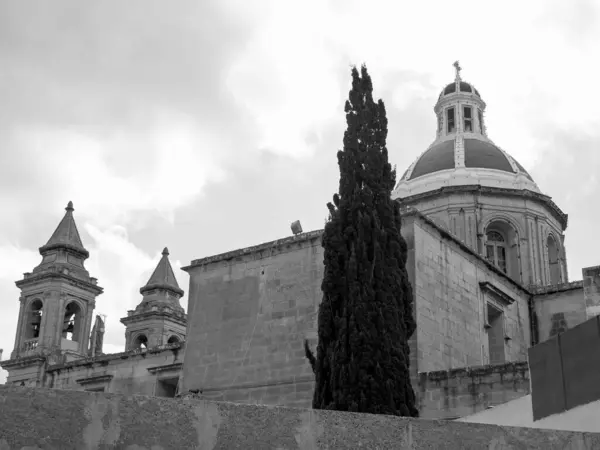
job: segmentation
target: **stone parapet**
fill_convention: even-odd
[[[222,403],[196,400],[184,400],[85,392],[22,388],[0,385],[0,448],[8,450],[27,449],[94,449],[155,450],[200,448],[205,449],[354,449],[359,448],[382,449],[444,449],[448,450],[511,449],[519,448],[552,450],[577,449],[583,450],[600,448],[600,434],[508,427],[460,422],[414,419],[330,411]]]

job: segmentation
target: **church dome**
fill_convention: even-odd
[[[443,89],[434,108],[438,121],[436,140],[413,162],[400,179],[393,193],[393,198],[403,198],[446,187],[475,185],[520,190],[527,190],[540,193],[540,190],[530,175],[518,161],[496,145],[488,138],[484,122],[485,103],[474,86],[462,80],[460,76],[460,67],[456,61],[456,79]]]

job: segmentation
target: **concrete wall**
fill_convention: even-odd
[[[21,388],[0,386],[0,449],[7,450],[61,449],[66,450],[124,449],[129,450],[198,449],[334,449],[378,448],[393,449],[411,448],[416,450],[438,448],[449,450],[509,449],[580,450],[600,448],[600,434],[504,427],[469,423],[436,421],[356,414],[331,411],[317,411],[189,400],[181,401],[140,396],[129,397],[111,394]]]
[[[184,344],[179,343],[152,349],[132,351],[116,354],[103,355],[93,358],[88,358],[64,364],[48,366],[43,381],[43,387],[71,390],[102,390],[113,393],[167,396],[174,396],[180,375],[183,361],[183,350]],[[18,381],[13,382],[19,386]]]
[[[573,408],[573,409],[546,417],[537,421],[533,421],[533,412],[532,408],[531,395],[528,395],[507,403],[457,420],[463,422],[487,424],[492,424],[504,426],[517,426],[546,429],[576,431],[583,432],[592,432],[596,433],[600,432],[600,422],[597,420],[600,415],[600,401],[593,402]]]
[[[414,222],[414,270],[416,277],[413,286],[416,301],[418,364],[419,373],[462,367],[490,364],[488,338],[490,330],[486,330],[487,304],[491,303],[503,311],[503,343],[504,360],[498,362],[525,361],[530,342],[530,322],[528,306],[529,294],[521,287],[454,240],[427,222],[416,218]],[[485,283],[490,289],[484,289],[480,283]]]
[[[586,303],[584,298],[583,283],[580,281],[557,286],[550,286],[545,289],[537,289],[534,298],[535,310],[537,317],[537,322],[539,342],[543,342],[558,333],[563,332],[587,320]]]
[[[467,416],[524,396],[530,393],[529,371],[527,362],[519,362],[499,365],[474,367],[423,373],[419,373],[419,386],[418,390],[420,414],[422,418],[438,419],[453,419],[459,417]]]

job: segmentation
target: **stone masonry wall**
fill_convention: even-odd
[[[466,416],[521,397],[530,393],[529,369],[527,362],[517,362],[504,364],[419,373],[419,388],[420,410],[422,418],[439,419],[452,419]]]
[[[490,264],[473,254],[460,243],[426,221],[415,220],[414,231],[415,279],[413,283],[418,327],[417,326],[418,372],[425,372],[489,364],[488,332],[486,328],[487,304],[492,303],[503,311],[504,362],[522,361],[527,359],[527,349],[530,345],[530,320],[528,306],[529,293]]]
[[[78,450],[117,449],[130,450],[203,449],[282,449],[299,450],[368,448],[373,449],[433,449],[460,450],[501,449],[587,450],[600,448],[600,434],[506,427],[460,422],[450,422],[337,412],[189,400],[185,401],[152,397],[0,386],[0,449],[5,450],[39,450],[43,449]]]
[[[103,389],[107,392],[131,395],[161,395],[161,381],[166,381],[175,387],[180,376],[183,363],[184,343],[177,343],[146,350],[129,351],[117,354],[108,354],[59,365],[49,366],[46,372],[44,387],[72,390],[82,390]]]
[[[272,245],[225,260],[213,261],[209,258],[200,265],[187,269],[190,274],[188,324],[183,382],[184,391],[200,388],[206,396],[236,401],[247,401],[271,404],[311,404],[313,373],[303,351],[303,341],[307,337],[314,349],[316,342],[316,325],[318,305],[321,295],[320,287],[323,274],[323,249],[320,243],[320,232],[287,239],[284,245]]]

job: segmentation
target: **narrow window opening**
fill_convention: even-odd
[[[467,132],[472,132],[473,130],[472,117],[472,110],[470,106],[464,106],[463,111],[464,131]]]
[[[31,303],[29,310],[29,325],[26,332],[26,339],[38,339],[40,335],[41,326],[43,310],[43,305],[41,300],[37,299]]]
[[[63,326],[62,335],[63,339],[66,339],[71,341],[78,342],[80,337],[79,335],[81,318],[81,310],[77,303],[71,302],[66,306],[63,322]]]
[[[447,133],[451,133],[455,131],[455,119],[454,108],[448,108],[447,111]]]

